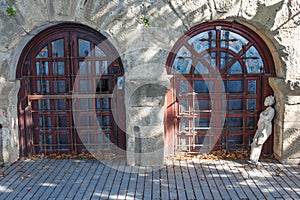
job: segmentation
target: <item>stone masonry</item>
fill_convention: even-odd
[[[236,21],[255,30],[266,42],[273,56],[275,64],[276,77],[270,79],[269,83],[274,91],[276,115],[274,121],[274,152],[279,161],[286,163],[300,163],[300,122],[299,118],[300,100],[300,0],[202,0],[104,0],[0,0],[0,122],[2,129],[2,152],[0,157],[8,164],[19,158],[19,139],[17,105],[17,96],[19,88],[19,83],[16,79],[16,71],[18,60],[23,49],[27,42],[43,29],[64,22],[72,22],[89,26],[98,31],[109,39],[118,50],[125,68],[125,87],[126,123],[128,158],[128,163],[132,165],[162,165],[164,148],[164,97],[170,85],[164,66],[168,54],[178,38],[192,27],[207,21],[221,20]],[[5,10],[11,6],[16,12],[15,16],[10,16]],[[142,152],[146,156],[140,156]],[[138,157],[135,153],[139,153]]]

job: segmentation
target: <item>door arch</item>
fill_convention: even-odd
[[[248,149],[255,132],[259,114],[263,109],[263,104],[264,98],[272,93],[268,83],[268,77],[275,75],[272,56],[265,42],[252,30],[240,24],[233,22],[218,21],[216,22],[209,22],[193,27],[183,36],[178,40],[169,54],[167,59],[166,66],[168,74],[172,75],[171,84],[171,89],[167,95],[166,100],[166,121],[165,130],[166,154],[172,154],[179,152],[188,152],[192,153],[204,151],[225,149],[227,150]],[[264,149],[265,153],[272,153],[272,138],[270,138]]]
[[[117,125],[113,118],[112,112],[118,104],[119,117],[125,117],[124,112],[123,98],[124,92],[122,87],[114,89],[123,74],[123,66],[118,53],[108,39],[96,31],[86,26],[70,23],[64,23],[46,29],[33,38],[25,47],[22,53],[18,64],[17,77],[21,82],[21,86],[18,96],[18,110],[20,134],[20,156],[30,156],[34,154],[69,153],[80,153],[87,150],[98,151],[110,150],[115,144],[125,150],[125,135]]]

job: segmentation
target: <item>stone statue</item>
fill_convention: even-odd
[[[275,102],[274,96],[271,95],[265,98],[265,100],[264,105],[268,107],[263,111],[261,112],[259,120],[257,126],[257,130],[254,136],[253,141],[251,145],[251,148],[250,159],[247,161],[252,164],[257,164],[259,159],[264,142],[268,139],[272,132],[272,120],[275,114],[275,111],[273,107],[271,107]]]

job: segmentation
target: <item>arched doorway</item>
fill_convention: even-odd
[[[18,64],[17,77],[22,84],[18,96],[18,111],[19,116],[21,156],[30,156],[34,154],[73,153],[80,153],[87,150],[101,151],[110,150],[113,143],[124,149],[125,145],[125,135],[116,124],[113,118],[112,111],[117,108],[119,118],[124,117],[123,92],[123,87],[115,88],[123,75],[123,67],[117,51],[103,35],[86,26],[69,23],[53,26],[43,31],[36,36],[27,44],[22,53]]]
[[[248,149],[256,129],[256,126],[259,114],[264,108],[263,104],[264,98],[272,93],[268,83],[268,77],[274,76],[273,62],[272,57],[264,41],[252,30],[235,22],[227,22],[211,22],[202,24],[194,27],[179,39],[168,56],[166,65],[168,74],[172,75],[171,82],[172,86],[166,98],[166,123],[165,128],[166,154],[172,154],[179,152],[188,152],[192,153],[204,151],[225,149],[227,150]],[[272,153],[272,138],[270,138],[264,149],[265,153]]]

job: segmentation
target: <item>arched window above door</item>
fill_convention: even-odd
[[[123,74],[123,66],[117,51],[106,37],[86,26],[72,23],[66,23],[51,27],[43,31],[33,38],[25,47],[20,58],[17,71],[17,77],[21,82],[21,87],[19,93],[19,108],[21,155],[60,153],[79,153],[88,150],[110,150],[113,143],[125,149],[125,136],[116,125],[112,114],[113,106],[122,101],[123,95],[123,90],[117,88],[118,80]],[[122,109],[120,113],[124,113],[122,105],[118,105],[118,109]],[[112,99],[115,92],[118,98]]]
[[[209,22],[201,24],[192,28],[183,36],[178,40],[169,54],[166,63],[167,73],[173,75],[171,80],[172,84],[171,94],[167,96],[167,119],[166,132],[168,140],[173,140],[174,145],[173,152],[183,151],[186,152],[197,152],[202,150],[223,149],[229,150],[240,149],[248,149],[256,128],[256,124],[260,112],[263,108],[263,99],[271,93],[267,80],[268,76],[274,76],[273,62],[272,57],[265,42],[252,30],[240,24],[233,22],[217,21],[219,22]]]

